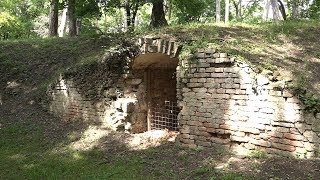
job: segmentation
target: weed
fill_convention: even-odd
[[[262,159],[267,157],[267,153],[265,151],[257,150],[254,150],[250,151],[250,152],[247,157],[250,158]]]

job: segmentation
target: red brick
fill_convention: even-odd
[[[290,145],[286,145],[278,143],[272,143],[272,145],[271,143],[272,147],[282,150],[288,151],[292,152],[295,151],[295,147]]]
[[[231,141],[244,142],[248,142],[249,141],[249,137],[241,137],[232,135],[231,137],[230,135],[230,139]]]
[[[231,126],[224,124],[219,126],[221,127],[219,128],[224,129],[228,129],[229,131],[230,127]]]
[[[288,133],[284,133],[284,137],[288,139],[295,140],[304,140],[305,139],[303,135],[294,134]]]
[[[263,140],[257,140],[253,139],[251,140],[250,141],[251,144],[262,146],[265,147],[271,147],[271,143],[267,141]]]
[[[259,134],[260,132],[258,129],[254,128],[243,127],[239,127],[239,131],[248,132],[255,134]]]

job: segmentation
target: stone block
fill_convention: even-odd
[[[215,67],[214,72],[219,73],[220,73],[224,72],[224,68],[216,68]]]
[[[288,128],[280,127],[276,127],[276,131],[278,132],[287,133],[291,130]]]
[[[317,134],[315,132],[311,131],[307,130],[309,131],[305,131],[303,134],[304,137],[310,142],[315,142],[319,143],[319,138]]]
[[[220,57],[220,53],[214,53],[213,56],[213,58],[219,58]]]
[[[225,130],[223,129],[216,129],[216,133],[219,134],[225,134]]]
[[[259,134],[260,132],[261,131],[255,128],[245,127],[241,127],[241,124],[239,127],[239,131],[252,133],[253,134]]]
[[[201,83],[205,83],[206,82],[206,78],[199,78],[198,77],[197,82]]]
[[[188,124],[192,126],[200,126],[203,124],[201,122],[197,121],[188,121]]]
[[[227,53],[220,53],[220,57],[223,58],[224,58],[228,57]]]
[[[217,68],[212,67],[208,67],[208,69],[207,67],[205,71],[209,73],[211,73],[215,72],[215,69]]]
[[[266,152],[272,154],[277,154],[281,156],[289,157],[293,157],[292,153],[290,152],[277,149],[272,148],[268,148],[267,147]]]
[[[225,94],[226,92],[226,90],[224,89],[217,89],[216,93],[217,91],[217,94]]]
[[[282,144],[291,145],[297,147],[303,147],[303,142],[299,141],[290,140],[286,139],[279,139],[278,142]]]
[[[196,87],[203,87],[203,83],[187,83],[187,86],[191,88]]]
[[[199,93],[203,93],[207,92],[207,88],[193,88],[193,90],[192,88],[193,92]]]
[[[297,140],[302,141],[306,140],[304,136],[303,135],[288,133],[284,133],[284,138],[286,138],[292,140]]]
[[[277,149],[278,149],[291,152],[295,151],[296,148],[295,147],[291,145],[287,145],[278,143],[271,143],[271,146]]]
[[[244,137],[245,135],[245,133],[240,131],[235,131],[237,132],[234,132],[231,134],[239,137]],[[234,130],[234,128],[229,126],[228,129],[233,130]]]
[[[205,58],[205,53],[203,52],[199,52],[195,53],[196,58],[201,59],[201,58]]]
[[[218,78],[225,78],[226,76],[226,74],[224,73],[211,73],[211,77]]]
[[[226,94],[235,94],[236,92],[236,90],[234,89],[226,89]]]
[[[211,142],[219,144],[229,144],[230,142],[230,140],[229,139],[225,139],[214,137],[212,137],[210,138]]]
[[[261,140],[251,139],[249,142],[249,143],[260,146],[265,147],[271,147],[271,143],[267,141],[263,140]]]
[[[295,123],[295,126],[302,135],[306,130],[310,130],[311,128],[312,127],[304,123]]]
[[[246,137],[241,137],[233,135],[231,135],[230,138],[231,141],[242,142],[249,142],[250,138],[245,136]]]
[[[307,153],[307,150],[305,148],[301,147],[296,147],[296,148],[295,152],[298,153],[303,154]]]

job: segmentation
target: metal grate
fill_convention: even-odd
[[[156,107],[152,108],[151,117],[151,128],[152,130],[167,129],[173,131],[178,131],[178,122],[177,118],[180,110],[178,107],[176,102],[166,101],[165,100],[165,104],[164,108],[158,107]]]

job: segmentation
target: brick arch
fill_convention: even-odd
[[[133,68],[136,69],[144,69],[151,66],[158,66],[176,67],[178,63],[178,56],[180,52],[182,47],[179,42],[171,40],[156,38],[149,38],[143,37],[145,38],[140,38],[136,43],[139,49],[138,55],[136,57],[133,62]]]
[[[146,117],[147,129],[152,130],[161,129],[178,130],[178,114],[180,110],[177,106],[177,81],[176,79],[177,69],[179,62],[178,56],[182,47],[179,42],[171,40],[156,38],[140,38],[136,43],[139,51],[131,63],[134,76],[140,76],[140,77],[145,88],[145,90],[142,94],[140,101],[146,102],[147,107],[147,111],[144,111],[144,116]],[[142,120],[139,121],[143,124]]]
[[[158,38],[151,38],[143,37],[138,40],[136,44],[137,44],[140,49],[140,54],[153,53],[159,53],[170,56],[170,58],[177,58],[179,54],[182,47],[179,42],[171,40],[169,40]]]

